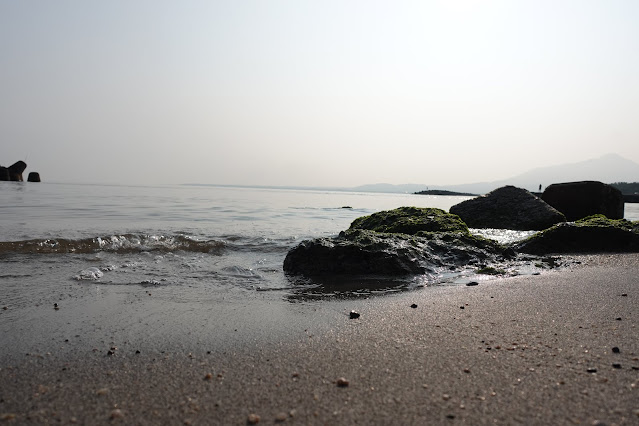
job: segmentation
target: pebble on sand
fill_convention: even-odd
[[[111,411],[110,418],[113,419],[123,418],[124,416],[123,412],[119,409],[115,409]]]
[[[247,421],[248,424],[256,424],[260,422],[260,416],[256,414],[249,414]]]
[[[416,304],[412,304],[411,307],[412,308],[414,309],[418,307],[418,305]]]
[[[355,311],[351,311],[349,315],[350,319],[356,319],[360,317],[360,314]]]
[[[620,353],[620,351],[619,347],[613,347],[612,350],[613,353]]]
[[[342,377],[341,377],[336,380],[336,383],[338,387],[347,387],[349,386],[349,382],[346,378]]]

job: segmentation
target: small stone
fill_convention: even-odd
[[[612,350],[613,353],[620,353],[620,351],[619,347],[613,347]]]
[[[410,307],[414,309],[418,307],[418,305],[416,304],[412,304]]]
[[[464,306],[460,306],[460,309],[465,309],[465,307]]]
[[[620,295],[623,297],[627,297],[627,293],[624,293]]]
[[[477,286],[479,283],[475,281],[472,281],[468,283],[467,282],[466,286]]]
[[[466,373],[470,373],[470,369],[466,368],[465,368],[462,370]]]
[[[249,414],[248,418],[247,419],[248,424],[256,424],[260,422],[260,416],[256,414]]]
[[[275,420],[277,422],[282,422],[286,421],[286,420],[288,416],[286,413],[282,412],[281,412],[276,415]]]
[[[595,368],[588,368],[586,371],[589,373],[596,373],[597,371],[597,369]]]
[[[446,401],[450,399],[451,398],[450,395],[446,394],[443,394],[442,397],[442,399]]]
[[[101,388],[96,391],[96,394],[100,396],[106,395],[108,393],[108,389],[106,388]]]
[[[336,383],[338,387],[347,387],[349,386],[349,382],[346,378],[342,377],[341,377],[337,379]]]
[[[204,377],[204,380],[212,380],[213,376],[211,373],[207,373]]]
[[[7,310],[8,308],[8,306],[3,306],[3,310]]]
[[[622,368],[621,364],[617,363],[614,363],[613,362],[612,367],[616,369],[620,369]]]
[[[140,354],[141,353],[140,350],[136,350],[135,354]]]
[[[356,319],[360,317],[360,314],[355,311],[351,311],[349,316],[351,320],[352,319]]]
[[[620,317],[614,318],[618,321],[621,321],[623,319]]]
[[[111,411],[110,418],[112,419],[116,419],[123,418],[124,416],[123,412],[119,409],[115,409]]]

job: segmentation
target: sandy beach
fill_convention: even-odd
[[[483,281],[476,286],[445,286],[365,299],[301,301],[268,309],[245,303],[239,308],[233,303],[213,313],[205,302],[180,304],[142,289],[136,296],[115,292],[102,298],[102,310],[95,311],[96,301],[91,295],[71,297],[56,310],[47,300],[22,312],[12,312],[11,305],[2,311],[3,331],[0,364],[0,422],[7,424],[248,424],[422,424],[639,425],[639,254],[577,256],[580,263],[560,271]],[[348,317],[352,309],[361,315],[355,320]]]

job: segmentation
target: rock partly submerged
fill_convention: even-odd
[[[523,231],[530,230],[543,230],[566,220],[564,215],[541,199],[526,190],[512,186],[504,186],[485,195],[464,201],[451,207],[450,213],[458,215],[467,225],[473,228],[489,228],[519,230]]]
[[[622,219],[624,216],[624,197],[620,190],[610,185],[595,181],[580,181],[578,182],[573,182],[554,184],[547,187],[542,195],[542,199],[547,203],[563,213],[568,221],[573,221],[597,214],[602,214],[611,219]]]
[[[304,241],[289,251],[283,265],[284,271],[290,274],[311,276],[332,275],[360,275],[364,274],[393,275],[422,274],[435,271],[439,268],[473,265],[502,261],[515,255],[514,251],[491,240],[471,235],[466,225],[456,216],[439,209],[430,208],[403,207],[398,209],[376,213],[355,220],[349,229],[332,238],[320,238]]]
[[[542,255],[549,253],[597,253],[620,252],[639,252],[639,222],[633,222],[623,219],[610,219],[603,215],[594,215],[577,221],[558,224],[514,245],[514,249],[519,252]]]

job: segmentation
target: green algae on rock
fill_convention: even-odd
[[[633,222],[623,219],[609,219],[603,215],[599,214],[586,217],[577,221],[558,224],[539,233],[515,245],[515,250],[526,253],[535,254],[564,253],[592,253],[615,252],[639,252],[639,222]]]
[[[353,221],[349,229],[352,230],[358,229],[367,230],[384,233],[400,233],[414,235],[421,231],[426,232],[456,232],[469,233],[468,227],[458,216],[448,213],[443,210],[435,208],[401,207],[391,210],[378,212],[371,215],[358,218]]]
[[[350,229],[333,238],[320,238],[304,241],[289,251],[284,261],[283,268],[285,272],[295,275],[317,276],[328,275],[395,275],[422,274],[432,272],[439,268],[446,269],[502,261],[516,255],[513,251],[493,241],[461,232],[422,232],[414,236],[403,233],[387,233],[358,229]]]

